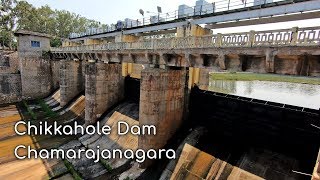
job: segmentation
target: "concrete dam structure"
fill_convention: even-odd
[[[320,78],[320,27],[298,28],[264,31],[255,31],[227,34],[212,34],[211,30],[191,22],[178,27],[169,28],[170,32],[174,32],[176,37],[164,38],[146,38],[158,33],[166,34],[163,29],[145,32],[127,33],[148,28],[159,28],[162,24],[134,28],[112,33],[75,38],[65,41],[62,47],[54,48],[49,45],[50,35],[22,30],[15,33],[18,38],[18,52],[0,52],[0,148],[0,169],[10,169],[6,171],[0,171],[0,179],[20,178],[73,179],[159,179],[163,180],[194,179],[306,179],[319,180],[320,167],[319,162],[320,117],[319,110],[215,92],[208,92],[209,72],[230,73],[238,72],[286,75],[297,77]],[[80,154],[78,159],[34,159],[16,160],[12,150],[19,144],[29,145],[37,150],[59,148],[66,152],[70,149],[79,150],[115,149],[126,150],[175,149],[176,159],[147,159],[139,164],[136,160],[122,157],[110,159],[90,159]],[[156,136],[142,135],[136,136],[131,133],[121,136],[112,130],[109,135],[99,134],[92,134],[61,136],[48,135],[42,136],[35,134],[31,135],[17,136],[12,127],[20,120],[39,126],[46,121],[50,126],[56,123],[66,125],[76,122],[83,127],[103,125],[107,125],[114,128],[120,120],[132,126],[154,125],[157,130]],[[39,42],[40,47],[33,47],[33,41]],[[19,155],[27,155],[26,148]],[[200,22],[206,19],[196,19]]]

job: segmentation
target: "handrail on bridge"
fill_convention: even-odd
[[[141,19],[128,19],[120,24],[113,24],[108,26],[104,29],[100,28],[94,28],[89,31],[80,33],[73,33],[70,35],[70,39],[93,35],[112,32],[119,30],[129,29],[162,23],[175,21],[181,19],[192,18],[196,18],[200,16],[212,16],[216,13],[220,13],[227,12],[233,10],[251,8],[257,7],[257,8],[265,6],[273,3],[277,5],[279,4],[300,2],[303,0],[273,0],[273,2],[269,2],[268,0],[221,0],[215,2],[202,5],[189,7],[181,8],[172,12],[164,13],[159,13],[156,15],[148,17],[145,17]]]
[[[285,29],[265,31],[254,31],[238,33],[224,34],[219,34],[221,33],[211,35],[196,37],[196,36],[153,39],[141,41],[133,42],[123,42],[111,43],[92,45],[86,45],[65,47],[51,48],[51,52],[59,52],[103,50],[113,50],[148,49],[152,50],[161,49],[175,49],[196,48],[229,47],[246,47],[275,46],[320,46],[320,27],[312,27],[302,28],[294,27],[290,29]]]

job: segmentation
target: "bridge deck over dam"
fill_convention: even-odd
[[[214,70],[245,71],[263,73],[270,73],[313,76],[319,76],[320,34],[320,27],[301,28],[296,27],[288,29],[265,31],[254,31],[239,33],[181,37],[154,39],[130,42],[111,42],[103,44],[84,45],[56,48],[50,48],[54,58],[59,59],[97,60],[107,63],[132,63],[148,65],[148,64],[169,66],[182,67],[210,68]]]
[[[211,28],[236,26],[243,25],[258,24],[276,22],[282,22],[307,19],[315,18],[319,17],[320,1],[318,0],[277,0],[271,3],[267,1],[262,0],[258,3],[261,5],[255,5],[252,0],[247,0],[243,2],[219,1],[199,7],[205,9],[211,9],[210,13],[197,9],[197,7],[193,7],[193,12],[180,15],[178,11],[166,13],[159,13],[155,21],[150,18],[137,19],[130,22],[124,22],[119,28],[117,24],[106,29],[80,33],[70,36],[71,41],[77,41],[84,40],[89,38],[94,39],[98,39],[112,37],[121,34],[127,35],[139,33],[149,33],[160,31],[167,32],[173,29],[188,25],[189,24],[205,24]]]

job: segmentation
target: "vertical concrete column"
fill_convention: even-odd
[[[189,71],[188,88],[190,89],[196,85],[201,89],[204,90],[208,90],[209,82],[209,70],[207,69],[201,68],[197,68],[189,67]]]
[[[184,27],[177,27],[177,32],[176,36],[179,37],[185,37],[186,35],[186,28]]]
[[[209,84],[209,70],[207,69],[202,68],[201,70],[200,68],[199,76],[199,80],[198,85],[200,89],[204,90],[208,90]]]
[[[122,76],[122,64],[108,64],[100,62],[96,63],[91,61],[86,67],[86,73],[85,78],[86,76],[85,91],[86,100],[85,111],[85,118],[86,124],[91,124],[95,123],[98,118],[107,110],[124,98],[124,79]]]
[[[189,76],[188,83],[188,87],[190,90],[193,86],[194,88],[194,85],[197,85],[199,81],[200,69],[201,68],[197,68],[189,67]]]
[[[129,63],[123,62],[122,63],[122,76],[125,77],[129,75],[128,70]]]
[[[219,34],[218,32],[217,37],[215,44],[216,47],[222,47],[223,36],[220,32]]]
[[[266,53],[266,69],[265,69],[267,73],[274,73],[275,71],[274,62],[275,56],[272,50],[267,50]]]
[[[84,85],[82,69],[82,62],[80,61],[66,60],[61,60],[60,63],[60,91],[61,95],[60,96],[60,106],[64,106],[71,100],[75,97],[82,91],[84,90]]]
[[[140,126],[147,125],[155,125],[157,129],[156,135],[143,135],[139,136],[139,148],[146,150],[151,149],[158,149],[163,147],[181,125],[183,117],[184,107],[185,90],[186,70],[179,70],[157,69],[149,68],[142,71],[141,85],[140,90],[140,99],[139,120]],[[150,165],[151,161],[146,161],[141,165],[144,167]]]
[[[249,41],[248,39],[247,45],[248,47],[252,47],[254,45],[255,41],[255,34],[256,32],[252,30],[251,30],[249,34]]]
[[[217,58],[218,63],[221,70],[226,70],[227,69],[226,66],[226,59],[224,54],[219,54]]]
[[[295,45],[297,44],[298,38],[298,34],[299,28],[297,27],[293,27],[292,29],[291,40],[290,44],[294,46]]]

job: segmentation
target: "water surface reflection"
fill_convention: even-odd
[[[320,109],[320,85],[315,85],[294,83],[282,82],[260,81],[241,81],[219,80],[210,80],[209,85],[209,90],[212,91],[241,96],[251,98],[281,103],[310,108],[315,109]]]

